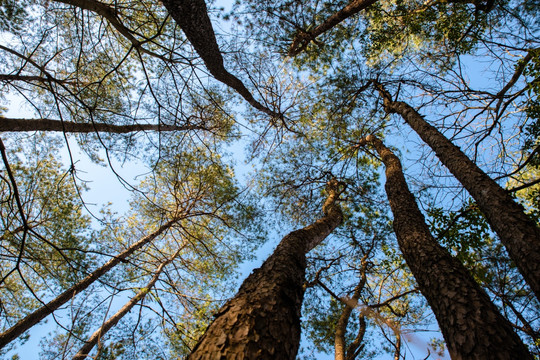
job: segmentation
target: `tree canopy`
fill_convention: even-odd
[[[443,0],[237,1],[169,0],[161,2],[80,0],[26,1],[0,0],[0,224],[0,356],[54,358],[132,359],[213,358],[241,353],[243,358],[320,358],[324,352],[344,360],[371,358],[435,358],[448,352],[452,358],[483,357],[487,352],[502,359],[508,350],[524,359],[540,358],[540,100],[540,5],[537,0]],[[111,188],[98,196],[91,181],[105,172]],[[246,269],[261,266],[248,276]]]

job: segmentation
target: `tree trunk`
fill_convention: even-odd
[[[0,117],[0,131],[11,132],[48,131],[49,132],[85,133],[103,132],[121,134],[142,131],[175,131],[198,130],[211,130],[203,125],[180,125],[148,124],[118,125],[100,123],[79,123],[49,119],[17,119]]]
[[[73,358],[72,360],[82,360],[86,358],[90,352],[105,334],[113,327],[140,301],[144,299],[149,291],[153,288],[164,268],[167,265],[173,261],[179,253],[181,249],[179,248],[171,258],[160,264],[154,275],[144,288],[140,289],[138,293],[132,298],[116,313],[112,316],[96,331],[90,337]]]
[[[367,327],[366,316],[363,314],[359,314],[359,328],[356,336],[352,343],[351,343],[347,349],[346,356],[345,360],[353,360],[357,359],[358,354],[363,350],[364,346],[363,342]]]
[[[255,100],[251,93],[240,80],[225,69],[223,60],[208,13],[205,0],[164,0],[163,3],[171,16],[180,27],[193,47],[204,62],[207,68],[216,79],[232,88],[238,93],[251,105],[256,109],[261,111],[269,115],[273,118],[281,118],[281,115],[271,110],[267,107]]]
[[[370,252],[368,251],[361,259],[361,271],[359,283],[357,284],[349,301],[345,302],[345,306],[336,325],[334,345],[335,353],[335,360],[347,360],[351,358],[351,354],[355,354],[362,342],[365,332],[365,328],[360,327],[357,338],[353,342],[347,349],[346,344],[346,338],[347,328],[351,314],[354,309],[353,305],[357,303],[367,281],[367,271],[368,263],[367,259]]]
[[[416,203],[414,196],[410,193],[404,177],[399,159],[374,136],[370,135],[360,144],[368,142],[374,146],[386,167],[386,182],[385,187],[394,218],[393,225],[401,251],[418,284],[420,290],[427,300],[435,315],[453,360],[470,359],[532,359],[531,355],[508,321],[503,317],[484,291],[479,286],[461,263],[451,256],[447,250],[440,246],[432,236]]]
[[[295,359],[300,342],[300,314],[304,291],[303,285],[305,280],[306,253],[323,241],[342,221],[342,213],[336,202],[339,195],[337,182],[333,178],[328,185],[328,197],[323,207],[324,217],[302,229],[294,231],[284,237],[271,256],[244,281],[237,294],[222,307],[188,358],[192,360],[199,359],[213,360],[222,359],[256,359],[260,360],[287,359]]]
[[[9,329],[0,334],[0,349],[23,334],[26,331],[59,308],[88,287],[106,273],[139,249],[150,242],[170,228],[174,224],[178,221],[178,217],[169,221],[163,225],[154,232],[136,242],[124,251],[111,259],[99,268],[95,270],[78,283],[74,285],[52,300],[48,303],[44,305],[22,319]]]
[[[383,98],[385,111],[389,113],[398,113],[422,139],[426,143],[431,147],[440,160],[467,190],[477,203],[492,228],[497,234],[506,248],[510,256],[538,299],[540,299],[540,230],[532,220],[526,215],[522,206],[514,201],[508,193],[485,173],[456,146],[434,127],[427,123],[419,113],[406,103],[392,100],[390,95],[380,84],[376,85]]]
[[[314,40],[316,37],[329,30],[346,19],[356,14],[376,2],[376,0],[353,0],[340,10],[329,17],[311,31],[298,33],[293,40],[288,52],[288,56],[294,57],[304,50],[310,42]]]

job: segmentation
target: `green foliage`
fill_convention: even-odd
[[[484,246],[492,240],[487,222],[476,204],[470,198],[467,203],[457,212],[446,212],[441,208],[433,208],[429,210],[429,215],[431,219],[431,226],[434,236],[446,247],[453,251],[460,260],[466,261],[468,256],[476,249]]]
[[[478,40],[478,36],[489,26],[495,26],[499,15],[498,11],[493,10],[485,11],[479,10],[479,3],[476,7],[473,3],[459,2],[434,1],[427,3],[420,1],[406,1],[398,0],[387,2],[377,2],[369,8],[366,14],[366,27],[362,35],[367,37],[365,52],[368,61],[375,64],[390,58],[399,58],[414,53],[423,53],[426,60],[439,55],[451,60],[457,55],[470,53]],[[497,2],[497,6],[502,6],[502,3]]]
[[[474,276],[483,283],[488,283],[492,281],[494,274],[490,272],[489,266],[482,262],[486,253],[495,245],[492,233],[486,220],[476,204],[470,198],[458,212],[447,212],[440,208],[433,208],[429,209],[428,214],[430,217],[430,226],[434,237],[458,259],[474,271]]]
[[[228,71],[238,73],[258,101],[284,111],[283,119],[270,120],[253,109],[245,111],[236,94],[217,85],[160,2],[132,1],[101,2],[113,15],[86,10],[62,3],[1,0],[0,29],[8,40],[2,51],[0,96],[6,105],[16,94],[30,111],[20,116],[117,125],[151,124],[196,126],[197,130],[119,134],[105,132],[63,137],[68,145],[75,138],[92,161],[111,166],[115,158],[138,171],[135,185],[121,179],[133,194],[128,210],[116,215],[116,208],[104,208],[92,223],[79,196],[84,188],[77,180],[78,162],[66,168],[58,151],[63,145],[53,136],[30,133],[17,137],[3,135],[31,231],[24,233],[6,169],[0,173],[0,263],[3,274],[14,268],[24,239],[21,268],[6,279],[0,291],[2,327],[8,327],[45,300],[53,296],[170,219],[178,218],[172,227],[99,280],[57,316],[60,326],[43,343],[43,359],[69,357],[109,314],[144,286],[159,264],[180,249],[179,257],[167,267],[142,304],[102,339],[98,359],[133,358],[164,359],[186,356],[224,300],[236,291],[235,268],[242,262],[252,259],[255,248],[271,233],[298,228],[320,218],[326,182],[336,176],[345,186],[339,202],[346,216],[342,227],[310,254],[304,326],[313,351],[332,352],[336,323],[345,306],[315,282],[317,278],[341,298],[351,297],[363,274],[367,278],[348,326],[346,339],[350,344],[360,326],[359,315],[367,315],[368,328],[361,357],[369,358],[394,348],[379,341],[383,336],[393,338],[395,328],[413,331],[430,322],[424,299],[412,290],[416,286],[393,238],[387,200],[381,193],[379,159],[356,144],[369,133],[384,137],[402,153],[405,172],[415,195],[444,199],[453,184],[429,165],[430,155],[417,151],[412,136],[404,143],[404,127],[384,112],[379,95],[369,83],[374,78],[385,84],[395,99],[407,101],[465,150],[481,153],[475,160],[493,174],[507,173],[519,154],[532,155],[530,163],[515,177],[518,182],[538,179],[540,63],[538,50],[528,50],[537,43],[538,1],[396,0],[378,2],[323,33],[294,59],[283,59],[296,35],[310,31],[347,5],[350,1],[237,1],[233,13],[223,17],[219,9],[210,8],[210,16],[237,20],[232,24],[212,20]],[[536,304],[475,204],[468,200],[459,211],[450,212],[447,199],[428,210],[432,233],[466,265],[516,325],[522,321],[509,305],[516,306],[527,319],[537,319]],[[255,198],[249,186],[242,185],[226,150],[244,147],[251,140],[247,153],[256,170],[251,181],[260,190]],[[539,184],[516,193],[534,219],[540,218]],[[497,95],[522,63],[513,64],[527,50],[533,55],[522,76],[502,98]],[[481,59],[481,68],[468,73],[467,58]],[[3,116],[15,109],[15,105],[1,107]],[[468,79],[485,76],[479,87]],[[435,342],[431,346],[441,352],[444,346]]]
[[[77,194],[84,189],[78,189],[58,159],[58,144],[55,140],[38,137],[27,140],[14,138],[6,141],[11,169],[17,182],[17,190],[29,229],[25,232],[15,198],[15,188],[8,178],[5,167],[2,170],[0,188],[1,201],[0,206],[1,229],[0,242],[2,277],[6,276],[12,269],[16,269],[17,259],[21,255],[21,264],[18,270],[8,277],[2,292],[2,316],[3,326],[8,325],[19,316],[41,304],[35,296],[46,290],[57,292],[77,282],[94,261],[87,253],[90,242],[90,220],[87,215],[83,215],[82,204]]]

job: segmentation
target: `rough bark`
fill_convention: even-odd
[[[434,152],[440,160],[473,197],[494,231],[495,231],[506,248],[510,256],[538,299],[540,299],[540,230],[532,220],[526,215],[522,206],[514,201],[510,195],[473,162],[455,145],[434,127],[427,123],[419,113],[406,103],[399,101],[393,101],[390,95],[380,84],[376,85],[383,98],[386,113],[398,113]]]
[[[225,69],[222,55],[216,40],[215,34],[210,20],[208,15],[208,11],[204,0],[164,0],[163,3],[171,16],[180,27],[193,47],[202,59],[210,72],[216,79],[232,88],[238,93],[251,105],[256,109],[269,115],[273,118],[281,118],[282,116],[257,101],[245,86],[242,81],[230,73]]]
[[[304,291],[303,285],[305,280],[306,253],[325,239],[342,222],[342,213],[336,202],[339,195],[337,182],[334,180],[329,183],[328,189],[329,195],[323,207],[325,216],[307,227],[292,232],[284,237],[271,256],[243,282],[237,294],[222,307],[188,358],[192,360],[197,359],[215,360],[222,359],[295,359],[300,339],[300,314]]]
[[[144,124],[122,125],[116,125],[101,123],[76,123],[67,121],[63,121],[51,119],[17,119],[0,117],[0,131],[11,132],[43,131],[52,132],[84,133],[103,132],[121,134],[142,131],[175,131],[198,130],[210,130],[201,125],[184,125]]]
[[[448,251],[439,245],[431,234],[413,196],[409,190],[404,177],[399,159],[374,136],[369,136],[363,141],[373,144],[386,167],[386,182],[385,187],[394,218],[393,225],[401,251],[418,284],[420,290],[427,300],[435,315],[453,360],[471,359],[533,359],[528,350],[514,331],[511,325],[499,312],[488,296],[479,286],[461,263],[451,256]]]
[[[176,218],[169,221],[163,225],[154,232],[144,237],[121,253],[111,259],[99,268],[91,273],[78,283],[74,285],[51,301],[36,310],[22,319],[13,326],[4,332],[0,334],[0,349],[23,334],[26,331],[69,301],[79,293],[88,287],[106,273],[139,249],[150,242],[170,228],[174,224],[179,220]]]
[[[377,1],[378,0],[353,0],[341,10],[332,15],[319,25],[310,31],[303,31],[298,33],[293,40],[288,53],[288,56],[294,57],[304,50],[308,45],[312,41],[318,36],[350,17],[361,11]]]
[[[144,288],[143,288],[133,297],[116,313],[104,322],[102,326],[98,330],[94,332],[73,358],[73,360],[82,360],[86,358],[90,352],[103,336],[123,318],[139,301],[143,300],[149,291],[153,288],[165,266],[172,262],[178,254],[180,250],[178,250],[171,258],[160,264],[154,275]]]

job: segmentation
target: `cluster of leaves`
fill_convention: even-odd
[[[497,7],[504,6],[503,2],[493,2],[439,1],[426,2],[422,1],[399,1],[391,1],[377,2],[367,10],[365,18],[366,26],[362,36],[367,37],[365,52],[367,60],[375,65],[385,60],[405,57],[415,53],[423,53],[426,59],[433,57],[442,56],[451,61],[461,54],[466,54],[472,51],[480,35],[486,28],[496,26],[500,16]]]
[[[461,261],[469,266],[475,264],[478,260],[476,252],[492,243],[493,239],[486,220],[476,204],[470,198],[458,212],[448,212],[441,208],[433,208],[429,209],[428,214],[430,218],[430,225],[433,235]]]

